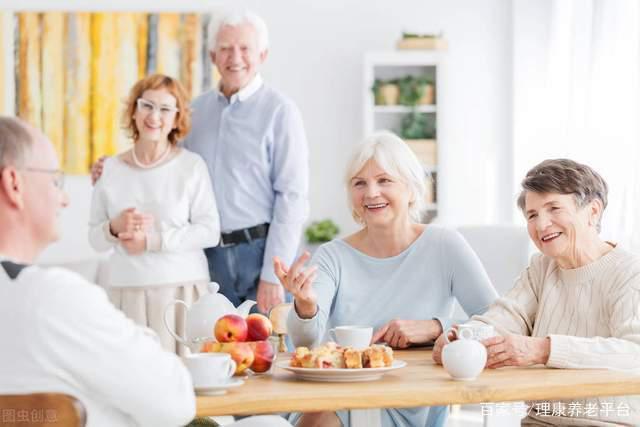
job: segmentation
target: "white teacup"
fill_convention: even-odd
[[[452,333],[458,338],[464,338],[479,341],[492,337],[496,335],[495,329],[492,325],[480,324],[470,324],[467,323],[458,325],[447,330],[444,336],[446,342],[449,343],[449,334]]]
[[[207,387],[228,382],[233,375],[236,369],[236,363],[232,360],[230,355],[226,353],[197,353],[187,355],[182,359],[185,365],[191,374],[193,381],[194,387]]]
[[[357,326],[349,326],[340,326],[329,330],[329,334],[332,339],[335,340],[338,345],[345,347],[352,347],[358,349],[369,347],[372,337],[373,331],[373,327]]]

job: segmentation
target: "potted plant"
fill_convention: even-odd
[[[400,90],[395,80],[384,81],[380,79],[376,79],[373,84],[372,88],[373,94],[374,92],[375,105],[397,105],[399,100]]]
[[[405,139],[433,139],[435,136],[435,129],[434,122],[429,120],[427,115],[418,111],[414,111],[404,117],[402,121],[400,133],[401,137]]]
[[[316,221],[313,222],[306,228],[305,233],[307,243],[312,244],[319,244],[327,242],[332,240],[339,232],[339,227],[330,219],[324,219],[326,220]]]
[[[429,119],[428,115],[414,111],[404,117],[402,121],[400,133],[401,136],[416,155],[423,165],[431,166],[437,164],[437,147],[435,139],[436,130],[434,121]]]
[[[411,106],[415,106],[419,104],[433,104],[434,100],[433,91],[433,82],[426,76],[413,76],[409,75],[398,80],[399,94],[399,103],[402,105]]]

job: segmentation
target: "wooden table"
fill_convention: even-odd
[[[379,380],[372,382],[348,383],[325,383],[296,380],[294,375],[282,369],[276,369],[273,375],[251,377],[242,386],[230,389],[225,396],[197,397],[197,412],[198,416],[215,415],[237,415],[350,409],[414,407],[440,405],[531,400],[545,400],[568,399],[584,397],[640,394],[640,376],[608,370],[589,370],[549,369],[542,367],[520,368],[504,368],[496,370],[485,370],[475,381],[453,381],[442,367],[433,363],[430,350],[413,350],[395,351],[395,357],[408,363],[407,367],[387,373]]]

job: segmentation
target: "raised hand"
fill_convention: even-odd
[[[275,273],[280,282],[287,291],[291,293],[294,298],[296,312],[303,318],[309,318],[315,315],[317,308],[317,296],[313,288],[313,282],[317,275],[317,266],[313,266],[308,268],[304,268],[304,264],[311,258],[309,252],[305,251],[289,268],[278,257],[274,257],[274,267]]]

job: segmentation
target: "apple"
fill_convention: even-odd
[[[248,332],[247,322],[240,316],[233,314],[227,314],[218,319],[214,327],[214,334],[217,340],[224,343],[229,342],[241,342],[246,341]]]
[[[269,341],[261,341],[249,342],[254,354],[254,360],[250,367],[251,370],[256,373],[261,373],[265,372],[269,370],[272,364],[275,357],[275,353],[272,345]]]
[[[249,343],[243,342],[229,342],[225,343],[222,343],[219,351],[230,354],[232,359],[236,362],[236,369],[235,374],[237,375],[242,373],[251,366],[254,360],[254,354]]]
[[[265,316],[258,313],[254,313],[249,315],[246,319],[248,330],[248,341],[259,341],[266,340],[271,334],[273,329],[271,321]]]

